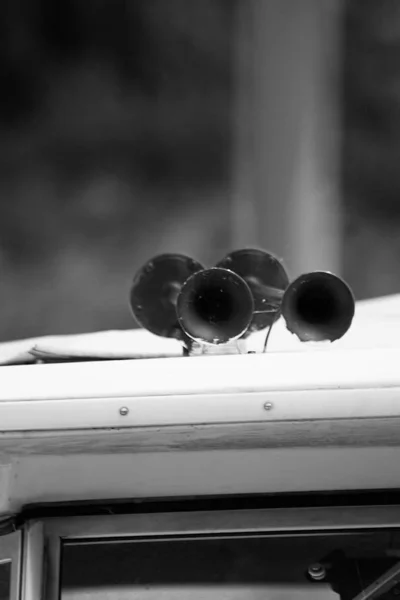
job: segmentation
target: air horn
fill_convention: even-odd
[[[272,254],[256,249],[244,249],[232,252],[217,264],[217,267],[229,269],[239,275],[248,285],[253,296],[254,304],[253,316],[249,327],[245,334],[246,337],[255,331],[259,331],[271,326],[279,316],[279,310],[284,292],[289,284],[289,278],[281,262]]]
[[[260,250],[246,249],[229,253],[218,265],[228,266],[248,283],[254,298],[255,308],[252,322],[249,328],[249,333],[271,326],[282,315],[286,323],[287,329],[302,341],[334,341],[342,337],[350,327],[355,313],[355,301],[349,286],[339,277],[329,272],[317,271],[304,274],[297,278],[290,285],[286,271],[278,259],[272,254]]]
[[[217,267],[201,271],[191,276],[183,286],[177,300],[177,309],[178,321],[184,332],[194,341],[200,343],[220,345],[239,339],[248,331],[254,312],[254,303],[251,291],[246,282],[237,274],[227,269]]]
[[[178,254],[163,254],[150,260],[135,274],[130,294],[130,303],[133,314],[137,321],[142,327],[159,336],[180,339],[184,337],[183,332],[179,324],[176,309],[177,299],[183,285],[192,274],[205,269],[201,264],[189,257]]]
[[[286,290],[282,299],[281,312],[286,322],[288,330],[296,335],[302,341],[321,341],[325,340],[334,341],[341,338],[350,328],[355,313],[355,303],[353,295],[348,285],[340,278],[328,272],[317,271],[302,275],[293,281]]]
[[[216,347],[248,336],[255,332],[271,327],[280,316],[284,318],[287,328],[302,341],[338,340],[347,332],[353,320],[355,304],[353,295],[348,285],[340,278],[328,272],[316,271],[302,275],[290,283],[287,273],[279,259],[272,254],[256,249],[244,249],[230,253],[213,268],[206,269],[198,262],[184,255],[168,254],[157,256],[143,266],[135,276],[131,290],[130,301],[133,314],[140,325],[159,336],[175,338],[183,342],[185,349],[190,350],[194,343]]]

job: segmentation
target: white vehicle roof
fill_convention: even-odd
[[[258,333],[249,344],[256,354],[183,357],[177,341],[160,339],[142,330],[56,337],[14,342],[0,346],[3,365],[0,369],[0,515],[14,512],[31,503],[105,500],[156,497],[282,493],[398,488],[400,484],[400,371],[397,366],[400,347],[400,295],[358,303],[354,323],[345,337],[332,344],[300,343],[279,321],[274,327],[266,354],[260,353],[264,338]],[[49,357],[53,359],[102,359],[88,362],[13,365],[9,364]]]

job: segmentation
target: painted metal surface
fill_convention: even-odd
[[[370,489],[394,489],[400,487],[400,374],[398,367],[399,343],[395,329],[390,338],[392,346],[379,348],[324,347],[318,350],[274,352],[252,355],[182,357],[87,363],[2,367],[0,371],[0,515],[10,514],[31,503],[164,497]],[[357,337],[368,323],[374,323],[385,339],[385,322],[388,330],[399,319],[391,298],[375,302],[376,307],[361,302]],[[371,335],[371,328],[367,327],[365,335]]]
[[[313,352],[293,352],[222,356],[209,356],[63,364],[2,367],[1,374],[0,401],[90,398],[193,395],[197,394],[242,393],[278,391],[297,391],[327,389],[362,389],[400,386],[400,372],[398,368],[399,348],[365,349],[343,349],[339,352],[329,352],[329,348]]]

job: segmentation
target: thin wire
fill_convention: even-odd
[[[280,315],[280,311],[278,310],[275,312],[277,313],[276,317],[269,327],[267,335],[264,343],[263,352],[264,353],[266,352],[267,346],[272,329],[272,328],[274,324],[278,319]]]

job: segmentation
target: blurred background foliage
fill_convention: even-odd
[[[167,251],[190,252],[209,262],[224,252],[228,242],[222,214],[226,208],[230,139],[232,8],[230,0],[84,0],[4,0],[1,5],[0,34],[0,159],[1,163],[0,194],[1,311],[0,332],[2,339],[35,335],[130,327],[134,324],[128,305],[129,284],[135,270],[155,253]]]
[[[395,0],[346,0],[345,7],[343,66],[343,106],[342,205],[346,224],[344,240],[345,274],[360,298],[376,296],[400,292],[400,276],[399,272],[400,256],[400,3]]]
[[[211,265],[232,248],[229,220],[234,82],[232,61],[235,38],[235,0],[3,0],[0,6],[0,283],[1,297],[0,340],[42,335],[134,327],[127,300],[130,281],[136,269],[151,256],[164,251],[186,252]],[[343,45],[343,210],[345,217],[345,274],[359,298],[399,291],[400,223],[400,2],[396,0],[347,0],[345,10]]]

